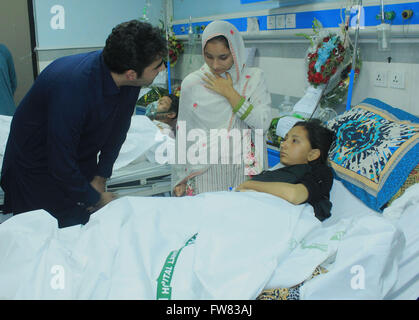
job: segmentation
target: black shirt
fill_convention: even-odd
[[[313,206],[316,217],[321,221],[327,219],[330,215],[331,204],[329,200],[329,196],[333,181],[333,171],[331,167],[317,162],[314,162],[309,164],[303,164],[288,166],[271,171],[263,171],[260,175],[254,176],[252,180],[267,182],[283,182],[295,184],[302,184],[308,189],[308,198],[306,202]]]

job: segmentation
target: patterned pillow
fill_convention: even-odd
[[[385,207],[389,207],[395,200],[402,196],[407,189],[411,186],[417,183],[419,183],[419,163],[411,172],[406,180],[402,186],[385,206]]]
[[[326,126],[336,132],[336,140],[330,149],[329,159],[334,170],[336,179],[341,180],[345,187],[372,209],[381,212],[384,206],[397,192],[405,182],[410,173],[419,164],[419,118],[401,110],[392,107],[378,100],[368,98],[359,105],[329,121]]]

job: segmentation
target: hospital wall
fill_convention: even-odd
[[[352,101],[352,105],[356,104],[369,97],[379,99],[393,106],[419,116],[419,99],[417,99],[417,91],[419,87],[419,37],[417,26],[406,24],[406,26],[396,26],[397,34],[392,40],[390,52],[379,52],[375,34],[371,35],[371,29],[367,37],[362,31],[360,38],[360,50],[362,65],[360,76],[355,85]],[[268,88],[271,94],[274,108],[280,105],[285,96],[290,96],[292,102],[298,101],[304,94],[307,87],[305,59],[310,42],[296,37],[282,37],[278,32],[278,37],[250,37],[244,32],[246,48],[257,48],[255,57],[254,65],[263,69],[268,84]],[[180,58],[173,70],[174,85],[178,85],[187,74],[199,68],[204,62],[199,41],[192,48],[187,45],[187,39],[180,37],[185,43],[185,52]],[[389,78],[391,72],[396,71],[404,75],[404,89],[392,88],[388,82],[386,87],[379,87],[374,84],[375,75],[377,71],[385,72]],[[286,8],[290,11],[316,10],[320,6],[319,2],[328,2],[329,7],[339,9],[339,1],[318,1],[317,5],[307,1],[309,5]],[[209,20],[226,17],[238,17],[230,14],[211,16]],[[409,1],[386,1],[385,4],[392,4],[409,3]],[[377,5],[379,1],[363,1],[368,5]],[[185,22],[185,20],[175,20],[173,24]],[[187,0],[173,0],[175,4]],[[417,6],[418,2],[410,1],[413,5]],[[344,110],[343,103],[339,109]],[[173,11],[176,15],[176,5]],[[413,14],[419,16],[419,11]],[[201,17],[201,21],[207,20]],[[198,12],[197,16],[202,16]],[[354,35],[352,30],[352,40]]]
[[[40,72],[49,64],[54,60],[60,57],[84,52],[88,52],[100,49],[104,47],[107,37],[111,32],[113,27],[122,22],[134,19],[143,19],[145,14],[145,18],[155,26],[159,25],[159,20],[164,18],[165,10],[165,0],[152,0],[148,2],[152,5],[146,8],[147,0],[91,0],[87,1],[79,0],[33,0],[34,11],[36,46],[35,50],[37,55],[38,71]]]
[[[392,44],[391,63],[387,61],[388,55],[377,51],[377,43],[361,43],[360,48],[361,52],[362,66],[359,79],[355,84],[352,104],[356,104],[369,97],[379,99],[393,106],[404,110],[419,116],[419,100],[417,96],[419,87],[419,43],[398,43]],[[257,47],[254,65],[263,69],[274,107],[282,103],[284,96],[290,96],[293,103],[304,95],[307,86],[306,77],[305,55],[308,48],[308,43],[246,43],[246,47]],[[175,67],[173,76],[175,85],[179,85],[181,81],[188,73],[199,68],[204,63],[200,46],[196,46],[193,51],[184,53]],[[374,77],[377,70],[401,72],[405,74],[405,89],[399,89],[388,87],[378,87],[374,85]]]

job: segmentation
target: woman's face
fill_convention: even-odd
[[[222,41],[209,41],[206,45],[204,51],[204,58],[206,63],[209,67],[213,74],[220,75],[230,70],[234,62],[231,52],[225,45]]]

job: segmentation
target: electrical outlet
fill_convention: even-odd
[[[296,28],[296,14],[287,14],[285,20],[286,18],[286,28]]]
[[[380,70],[376,71],[375,70],[374,76],[373,83],[374,81],[374,86],[381,87],[387,87],[387,72]]]
[[[279,29],[285,29],[286,27],[286,21],[285,17],[287,16],[284,15],[280,15],[276,16],[276,28]]]
[[[268,30],[273,29],[277,28],[276,27],[276,16],[274,15],[270,16],[267,16],[267,28]]]
[[[394,88],[403,89],[405,88],[405,79],[404,74],[405,73],[401,72],[392,71],[391,73],[390,71],[389,81],[390,87]]]

